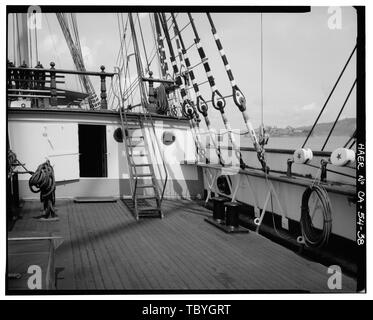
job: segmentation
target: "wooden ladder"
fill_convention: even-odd
[[[158,187],[157,179],[155,175],[154,167],[152,162],[148,140],[141,114],[136,117],[135,123],[129,124],[127,120],[126,113],[121,107],[119,110],[121,119],[121,123],[127,158],[129,169],[131,194],[134,212],[136,220],[138,220],[143,217],[158,217],[163,218],[161,207],[164,190],[161,197]]]

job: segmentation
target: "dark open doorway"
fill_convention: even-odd
[[[107,177],[107,161],[106,130],[106,126],[100,125],[79,125],[79,138],[80,168],[80,177]]]

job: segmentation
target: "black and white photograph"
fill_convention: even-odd
[[[6,246],[5,295],[85,295],[275,294],[366,293],[366,205],[365,6],[264,6],[244,4],[240,6],[194,6],[180,5],[128,6],[124,2],[119,5],[6,5],[6,102],[5,157],[6,215]],[[219,305],[199,310],[197,314],[228,314],[228,306]],[[155,314],[150,305],[142,314]],[[194,306],[185,308],[183,312],[197,312]]]

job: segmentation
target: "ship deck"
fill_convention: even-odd
[[[294,252],[275,243],[254,232],[243,234],[227,234],[205,222],[204,218],[210,216],[211,212],[197,203],[189,200],[165,200],[163,204],[164,219],[144,219],[136,221],[126,205],[121,200],[114,203],[75,203],[70,200],[57,200],[58,214],[60,218],[58,222],[42,222],[34,218],[41,214],[41,203],[37,201],[26,201],[21,211],[21,216],[8,236],[32,233],[60,235],[64,238],[63,242],[56,250],[55,261],[57,290],[119,290],[130,293],[136,290],[157,292],[162,290],[179,291],[204,291],[215,290],[244,292],[252,290],[299,290],[307,292],[329,292],[327,283],[330,276],[326,267],[318,263],[308,260]],[[342,290],[333,290],[333,292],[356,292],[356,282],[353,278],[343,275]]]

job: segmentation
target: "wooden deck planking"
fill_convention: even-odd
[[[212,213],[192,201],[164,201],[163,208],[165,219],[143,219],[137,222],[124,204],[120,200],[116,203],[74,203],[70,201],[57,201],[60,222],[39,222],[31,218],[40,214],[41,203],[27,201],[22,212],[24,218],[16,223],[14,231],[30,230],[43,232],[50,231],[61,235],[65,238],[64,243],[56,252],[56,267],[64,267],[63,278],[57,282],[57,289],[77,289],[84,290],[105,289],[138,290],[188,290],[253,290],[270,289],[274,290],[291,289],[309,290],[313,292],[328,292],[327,281],[329,275],[325,266],[306,260],[295,253],[253,232],[246,234],[227,234],[202,220]],[[343,291],[354,292],[356,284],[354,279],[343,276]]]
[[[111,234],[107,233],[106,237],[110,242],[113,249],[109,249],[111,254],[111,258],[114,264],[118,265],[116,272],[117,275],[122,282],[122,288],[134,287],[138,289],[138,286],[144,278],[143,274],[140,278],[133,276],[136,276],[138,272],[133,264],[131,260],[126,257],[125,252],[130,251],[127,241],[124,241],[122,237],[116,237],[115,233]],[[100,218],[106,218],[100,221],[108,226],[107,230],[115,229],[123,225],[123,219],[118,218],[118,213],[113,210],[113,205],[107,206],[107,212],[111,214]],[[123,273],[128,273],[132,276],[129,277],[123,276]],[[103,236],[103,242],[107,242]],[[114,282],[118,283],[118,279],[116,282],[114,278]],[[111,250],[114,249],[115,251]]]
[[[148,261],[142,256],[142,252],[144,245],[141,233],[134,237],[129,237],[124,234],[119,237],[121,245],[121,256],[127,265],[130,265],[132,271],[127,275],[121,275],[125,278],[128,278],[132,283],[136,283],[136,287],[137,289],[141,288],[141,283],[145,283],[147,287],[157,286],[157,281],[154,277],[152,268],[147,269],[146,264]],[[114,218],[114,225],[111,227],[118,232],[121,230],[117,227],[116,223],[126,229],[130,227],[135,227],[135,224],[138,224],[136,228],[140,227],[145,221],[136,222],[132,217],[125,214],[127,209],[122,205],[120,211],[115,207],[111,207],[112,217],[108,217],[110,220]],[[126,273],[127,268],[123,268],[122,272]]]

